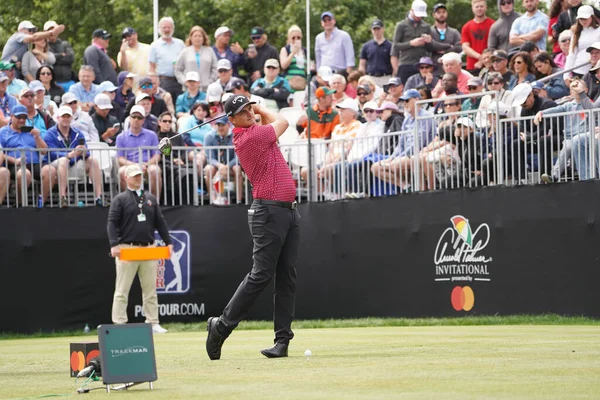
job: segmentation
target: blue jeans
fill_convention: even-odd
[[[579,180],[585,180],[594,178],[597,176],[595,172],[591,170],[591,162],[589,154],[590,148],[590,133],[585,133],[574,136],[572,140],[572,156],[579,175]],[[596,171],[600,173],[598,153],[600,152],[600,142],[594,139],[595,145],[595,154],[594,156]]]

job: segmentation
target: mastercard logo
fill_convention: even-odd
[[[473,308],[475,299],[473,290],[468,286],[463,287],[457,286],[451,291],[451,303],[453,307],[456,311],[469,311]]]
[[[89,363],[91,359],[100,355],[99,350],[93,350],[88,353],[86,358],[83,352],[79,351],[72,351],[70,358],[70,366],[73,371],[80,371],[86,367]]]

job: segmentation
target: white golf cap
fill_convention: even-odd
[[[466,117],[461,117],[460,119],[459,117],[455,123],[456,126],[463,125],[461,126],[466,126],[472,129],[476,128],[474,123],[470,118]]]
[[[131,109],[130,111],[130,115],[133,115],[134,113],[138,113],[144,117],[146,117],[146,113],[143,107],[138,105],[134,105]]]
[[[580,6],[577,12],[577,19],[586,19],[591,17],[594,13],[594,11],[592,7],[588,5],[584,5]]]
[[[18,26],[18,30],[25,29],[33,29],[35,28],[35,24],[34,26],[31,21],[26,20],[21,22],[20,22]]]
[[[124,77],[127,78],[133,78],[137,77],[137,74],[136,74],[132,72],[128,72],[126,76]]]
[[[138,175],[142,175],[143,173],[140,167],[136,164],[132,164],[132,165],[127,166],[125,170],[125,175],[128,177],[133,177]]]
[[[357,113],[359,109],[356,100],[349,98],[347,98],[335,106],[340,109],[349,109]]]
[[[427,17],[427,4],[425,1],[421,0],[414,0],[412,4],[411,9],[413,12],[415,16],[423,18],[423,17]]]
[[[200,78],[198,72],[194,71],[190,71],[185,74],[186,81],[194,81],[199,82],[200,80]]]
[[[492,101],[487,108],[487,112],[492,114],[497,112],[499,116],[507,116],[509,113],[509,107],[503,102]]]
[[[227,59],[223,58],[224,59],[220,59],[217,64],[217,69],[218,71],[224,69],[229,70],[233,69],[232,68],[231,62]]]
[[[97,95],[96,95],[94,99],[94,103],[98,108],[103,110],[108,109],[113,109],[112,103],[110,98],[107,94],[101,93]]]
[[[59,25],[55,22],[56,21],[50,20],[46,22],[45,23],[43,26],[43,30],[46,31],[47,31]]]
[[[322,66],[318,69],[317,73],[324,81],[329,82],[333,74],[333,73],[332,69],[328,66]]]
[[[213,102],[217,102],[221,100],[221,95],[222,97],[223,90],[220,84],[214,85],[211,84],[207,89],[207,100],[209,103]]]
[[[216,38],[220,35],[229,32],[230,32],[232,36],[234,33],[233,31],[226,26],[222,26],[216,29],[214,36]]]
[[[72,101],[77,101],[76,95],[71,92],[67,92],[63,94],[61,100],[61,104],[68,104],[74,102]]]
[[[592,51],[593,49],[600,50],[600,42],[595,42],[591,44],[586,50],[588,53]]]
[[[135,104],[137,104],[141,101],[147,98],[150,99],[150,95],[146,93],[141,93],[137,95],[135,99]]]
[[[379,107],[378,106],[376,102],[372,101],[367,101],[363,106],[363,110],[367,109],[374,110],[378,110]]]
[[[532,86],[528,83],[521,83],[514,88],[512,92],[513,96],[513,100],[512,105],[513,107],[517,106],[521,106],[526,100],[529,95],[532,91]]]
[[[64,115],[68,115],[72,116],[73,114],[71,107],[67,106],[62,106],[58,108],[57,115],[60,117]]]

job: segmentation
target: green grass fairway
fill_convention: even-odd
[[[221,361],[210,361],[204,351],[206,332],[178,332],[155,336],[155,343],[159,378],[152,393],[145,385],[132,388],[127,392],[114,392],[110,394],[97,390],[83,396],[90,397],[140,399],[302,399],[470,399],[587,399],[600,398],[600,326],[523,325],[519,326],[442,326],[315,329],[295,329],[296,336],[290,348],[290,357],[283,359],[266,359],[258,351],[271,345],[272,330],[238,330],[225,342]],[[68,394],[75,397],[76,381],[68,376],[68,346],[71,341],[82,341],[81,336],[0,340],[0,398],[32,398],[45,395]],[[314,355],[308,361],[303,354],[309,348]]]

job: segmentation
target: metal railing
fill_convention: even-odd
[[[314,174],[309,173],[308,141],[302,140],[279,146],[297,185],[297,202],[310,201],[309,188],[316,187],[316,201],[321,201],[403,194],[408,192],[499,185],[516,186],[550,180],[556,182],[597,178],[600,174],[598,130],[599,110],[585,110],[575,104],[566,103],[559,112],[544,110],[542,118],[530,117],[498,116],[498,109],[444,112],[418,116],[412,130],[336,140],[311,140]],[[3,154],[18,158],[18,165],[4,163],[0,170],[0,196],[8,187],[6,199],[0,199],[4,205],[11,207],[60,207],[95,206],[98,197],[105,206],[126,187],[123,171],[117,152],[128,151],[131,159],[147,159],[157,152],[156,148],[115,149],[104,145],[89,143],[89,156],[71,165],[64,160],[48,162],[47,153],[66,149],[2,149]],[[250,183],[238,163],[232,146],[218,147],[174,147],[170,158],[161,154],[157,163],[144,167],[145,187],[159,199],[160,204],[170,206],[191,205],[195,206],[249,204],[252,200]],[[434,124],[434,138],[420,136],[422,124]],[[400,157],[397,150],[409,143],[413,145],[411,152]],[[459,127],[455,122],[462,118],[469,118],[475,129],[470,130],[466,121]],[[40,164],[32,163],[34,152],[39,153]],[[220,164],[214,162],[215,157],[220,159]],[[466,95],[455,98],[474,97]]]

